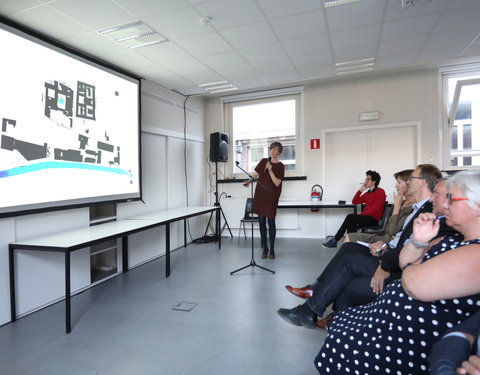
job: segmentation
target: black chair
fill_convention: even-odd
[[[393,209],[393,205],[389,205],[387,200],[385,203],[383,214],[382,217],[378,223],[377,225],[373,226],[364,227],[360,228],[361,232],[370,233],[380,233],[385,232],[388,220],[392,213]]]
[[[240,240],[240,236],[242,227],[243,227],[244,234],[246,240],[246,236],[245,223],[252,223],[259,222],[258,216],[256,216],[252,213],[253,205],[253,198],[247,198],[246,203],[244,216],[240,221],[239,233],[238,238],[238,243]]]

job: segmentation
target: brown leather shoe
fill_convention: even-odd
[[[289,285],[284,286],[288,291],[296,296],[301,298],[304,299],[309,299],[313,294],[313,290],[311,285],[308,285],[304,287],[299,288],[295,288]]]
[[[325,317],[320,319],[318,317],[316,321],[316,325],[318,328],[325,329],[326,329],[334,317],[334,313],[331,313]]]
[[[274,253],[270,253],[269,258],[270,259],[275,259],[275,254]]]

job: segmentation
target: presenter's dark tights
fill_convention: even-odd
[[[259,216],[259,223],[261,239],[261,246],[265,254],[268,251],[267,236],[267,220],[268,222],[268,233],[270,241],[270,250],[273,254],[276,233],[276,229],[275,218],[270,218]]]

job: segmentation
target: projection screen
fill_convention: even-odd
[[[141,199],[140,152],[140,80],[49,43],[0,21],[0,43],[2,50],[0,61],[0,217],[87,205],[97,202],[109,202]]]

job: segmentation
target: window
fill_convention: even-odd
[[[295,93],[282,90],[275,96],[265,97],[261,97],[261,93],[257,93],[255,97],[251,97],[242,95],[224,98],[226,129],[230,136],[231,145],[229,158],[233,175],[243,174],[242,170],[236,166],[236,161],[243,170],[251,172],[262,158],[268,157],[268,148],[271,143],[277,141],[282,143],[283,151],[279,158],[285,166],[286,175],[301,172],[300,163],[298,159],[299,119],[301,91],[297,88]]]
[[[446,155],[444,162],[446,169],[453,168],[467,168],[480,166],[480,69],[453,73],[449,72],[443,73],[444,100],[446,104],[446,114],[444,123]]]

